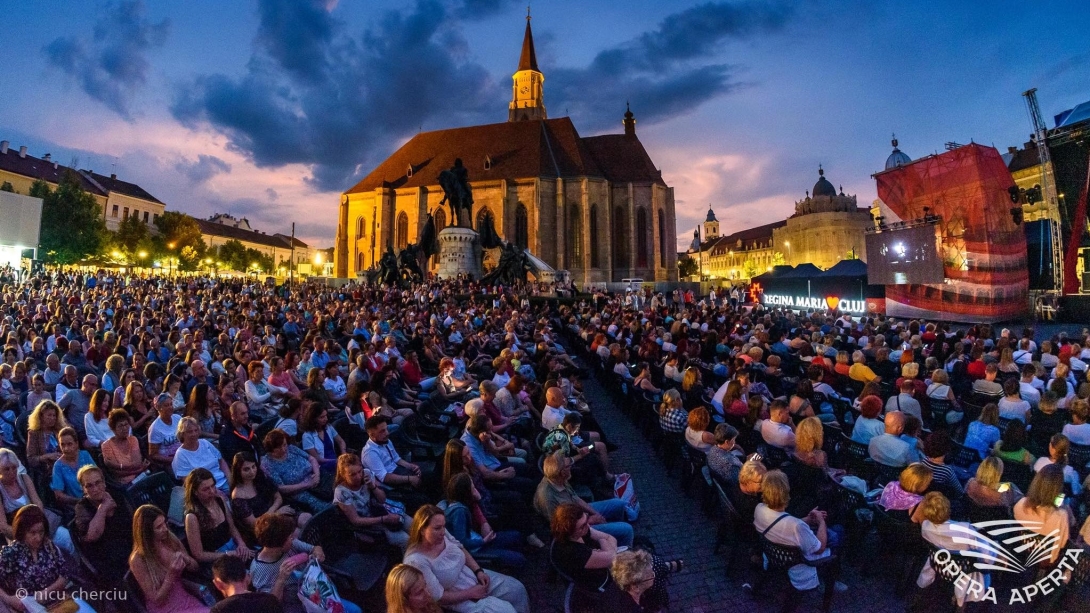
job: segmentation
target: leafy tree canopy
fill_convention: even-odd
[[[51,191],[43,181],[36,181],[29,194],[43,199],[40,247],[46,261],[61,264],[69,264],[100,253],[107,243],[108,236],[100,206],[93,196],[82,189],[77,175],[70,171],[63,176],[56,189]]]

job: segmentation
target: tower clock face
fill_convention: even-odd
[[[530,90],[529,87],[525,86],[523,86],[520,90],[521,93],[525,95],[526,94],[528,94]]]

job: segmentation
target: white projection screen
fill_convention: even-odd
[[[936,241],[937,225],[926,224],[906,229],[887,230],[879,233],[869,234],[865,237],[867,255],[868,283],[879,285],[927,284],[938,284],[944,281],[944,269]]]
[[[37,248],[39,239],[42,210],[42,200],[8,192],[0,191],[0,246],[18,246],[25,249]]]

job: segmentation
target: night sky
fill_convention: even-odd
[[[286,233],[295,220],[299,237],[318,246],[333,245],[338,197],[417,131],[505,121],[525,23],[526,3],[500,0],[324,0],[261,0],[245,2],[190,0],[177,2],[3,2],[0,137],[31,152],[138,183],[172,208],[203,218],[220,211],[248,217],[257,230]],[[1027,140],[1032,128],[1020,93],[1035,86],[1046,119],[1090,98],[1090,7],[1084,2],[726,2],[551,0],[533,3],[533,28],[549,117],[571,116],[581,135],[619,132],[626,101],[631,102],[640,138],[675,190],[680,246],[685,246],[712,203],[725,233],[785,218],[816,180],[819,162],[830,180],[867,206],[876,196],[872,173],[882,168],[895,131],[902,150],[914,158],[941,150],[947,141],[993,144],[1002,152]]]

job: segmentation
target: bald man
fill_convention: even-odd
[[[918,450],[900,437],[904,430],[905,420],[905,414],[900,411],[894,411],[886,414],[884,422],[886,432],[871,439],[868,450],[870,457],[879,464],[892,467],[903,467],[920,460]]]

